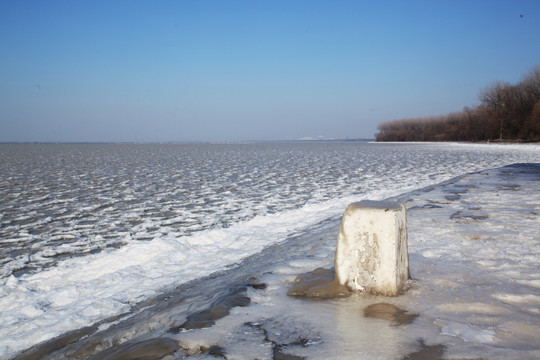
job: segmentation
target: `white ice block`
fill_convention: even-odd
[[[348,206],[343,217],[337,241],[335,256],[335,275],[338,282],[353,291],[362,291],[389,296],[397,296],[403,289],[409,277],[408,254],[406,219],[406,210],[405,206],[396,202],[367,200],[353,203]]]

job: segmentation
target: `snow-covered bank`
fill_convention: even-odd
[[[61,359],[86,357],[113,347],[126,354],[142,344],[155,350],[162,349],[161,356],[171,352],[170,341],[182,348],[164,358],[180,359],[189,354],[200,353],[191,359],[212,358],[211,353],[221,353],[226,359],[272,359],[284,354],[311,359],[397,359],[430,354],[445,358],[540,359],[540,239],[536,233],[539,226],[540,164],[528,164],[483,171],[459,177],[441,184],[408,193],[395,198],[408,206],[408,221],[410,268],[414,280],[406,295],[394,298],[357,294],[345,299],[311,301],[287,297],[286,292],[297,274],[332,265],[339,220],[324,223],[283,243],[272,246],[245,260],[237,267],[181,287],[121,321],[88,330],[85,337],[54,352],[50,357]],[[190,316],[226,304],[233,304],[208,327],[177,332]],[[234,302],[235,296],[243,301]]]
[[[464,176],[424,191],[414,192],[403,198],[409,208],[409,245],[412,275],[415,280],[410,294],[405,299],[409,310],[421,314],[416,323],[419,329],[432,330],[423,334],[427,343],[445,345],[445,358],[478,358],[531,359],[540,358],[540,237],[538,231],[540,223],[540,164],[517,164],[512,166],[484,171]]]

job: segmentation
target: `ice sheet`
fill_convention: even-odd
[[[217,271],[234,268],[244,259],[270,246],[309,232],[319,223],[340,217],[347,204],[364,198],[381,199],[412,189],[438,182],[463,173],[488,167],[494,163],[538,160],[538,146],[510,147],[501,146],[479,147],[468,145],[398,145],[370,144],[351,151],[350,146],[313,148],[308,152],[292,148],[255,148],[257,156],[248,156],[243,148],[197,148],[210,154],[196,155],[193,148],[186,154],[158,146],[161,156],[147,158],[141,168],[137,151],[148,151],[134,146],[122,156],[102,159],[106,166],[97,161],[76,162],[67,167],[62,162],[70,163],[66,152],[49,159],[55,179],[47,179],[48,175],[20,172],[2,178],[2,194],[9,203],[3,203],[2,224],[2,249],[11,249],[3,259],[0,298],[2,328],[0,332],[0,356],[7,356],[39,342],[133,309],[135,305]],[[444,206],[444,215],[434,217],[433,223],[416,225],[422,231],[412,249],[421,263],[431,264],[430,258],[474,262],[476,266],[493,271],[501,278],[522,274],[515,282],[521,287],[538,280],[538,246],[528,240],[534,235],[524,230],[538,226],[537,210],[518,210],[520,220],[497,222],[495,212],[510,216],[519,203],[514,196],[518,191],[511,181],[500,186],[499,201],[487,200],[481,192],[469,202],[483,202],[481,206],[454,207],[465,188],[474,196],[474,181],[470,188],[455,185],[453,191],[443,190],[438,198],[411,207]],[[277,263],[274,273],[290,280],[298,274],[326,264],[334,238],[323,249],[306,247],[303,254],[290,264]],[[511,287],[492,294],[491,301],[507,300],[504,306],[517,306],[509,296],[522,296],[518,306],[528,314],[537,313],[537,305]],[[438,286],[459,288],[457,279],[441,276],[432,280]],[[520,245],[492,242],[500,233],[519,239]],[[30,195],[18,181],[23,174],[33,181]],[[399,353],[411,345],[400,343],[390,349]],[[474,224],[482,221],[490,225],[480,231]],[[262,161],[257,155],[279,152],[275,159],[266,155]],[[455,229],[440,225],[449,218]],[[27,249],[9,247],[13,244],[28,244]],[[535,192],[526,194],[525,199],[535,199]],[[282,301],[267,306],[279,309]],[[193,176],[183,177],[183,172],[193,172]],[[390,338],[399,329],[388,330]],[[121,164],[128,154],[129,165]],[[178,172],[170,171],[176,161]],[[129,175],[134,168],[139,172],[134,176]],[[243,155],[234,158],[233,150]],[[187,162],[182,155],[194,157]],[[62,184],[57,190],[52,184]],[[478,302],[472,299],[460,302]]]
[[[152,339],[172,339],[180,348],[174,358],[182,358],[182,354],[196,354],[197,359],[212,359],[209,348],[217,349],[229,359],[290,357],[294,359],[391,359],[428,358],[536,359],[540,356],[538,309],[539,289],[519,280],[538,277],[539,257],[535,256],[540,240],[529,222],[538,222],[538,191],[540,187],[540,164],[484,171],[458,178],[444,184],[408,193],[396,199],[409,205],[408,219],[411,270],[413,278],[405,295],[391,298],[357,293],[347,298],[327,300],[309,300],[290,297],[286,295],[296,275],[321,267],[331,267],[339,220],[315,226],[308,232],[297,235],[278,245],[269,247],[245,260],[237,267],[172,292],[152,306],[64,348],[53,354],[52,358],[61,359],[87,351],[91,354],[110,347],[114,343],[144,343]],[[209,327],[184,331],[171,331],[193,315],[217,305],[222,297],[241,286],[243,295],[250,299],[249,305],[236,306]],[[452,215],[457,211],[464,211],[472,205],[478,207],[491,206],[488,218],[463,220]],[[513,249],[514,259],[506,254],[494,266],[480,261],[484,256],[493,256],[518,241],[521,250]],[[449,248],[447,255],[437,258],[427,258],[422,255],[423,248]],[[484,241],[467,235],[469,231],[487,234]],[[534,254],[528,261],[521,263],[514,261],[528,253]],[[478,241],[483,241],[485,251],[475,253]],[[448,194],[458,193],[460,199],[447,200]],[[508,185],[521,184],[517,191]],[[505,202],[496,202],[501,196]],[[511,192],[511,200],[505,198]]]

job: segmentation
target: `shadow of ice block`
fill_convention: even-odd
[[[338,236],[334,262],[336,280],[342,285],[353,291],[360,291],[389,296],[397,296],[404,288],[409,277],[408,253],[406,219],[406,207],[400,203],[387,201],[372,201],[366,200],[350,204],[345,211]]]

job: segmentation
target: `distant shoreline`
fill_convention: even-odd
[[[198,141],[192,140],[194,141],[0,141],[0,145],[13,144],[37,144],[35,145],[44,144],[245,144],[268,143],[291,143],[314,142],[376,142],[375,138],[365,138],[341,139],[335,138],[337,139],[300,139],[278,140],[239,140],[203,141],[205,140]]]
[[[422,141],[418,140],[410,141],[402,140],[404,141],[394,141],[374,140],[374,142],[379,143],[454,143],[477,144],[529,144],[540,143],[540,140],[524,140],[520,139],[510,140],[501,140],[498,139],[494,140],[470,141],[444,141],[428,140]]]
[[[97,141],[41,141],[32,142],[28,141],[0,142],[0,145],[193,145],[212,144],[216,145],[223,144],[259,144],[282,143],[324,143],[355,142],[385,144],[454,144],[458,143],[465,144],[523,144],[540,144],[540,140],[502,140],[464,141],[450,141],[424,140],[426,141],[414,140],[409,141],[405,140],[396,140],[392,141],[378,140],[374,138],[356,138],[354,139],[304,139],[282,140],[257,140],[235,141],[166,141],[162,142],[158,141],[105,141],[101,142]]]

